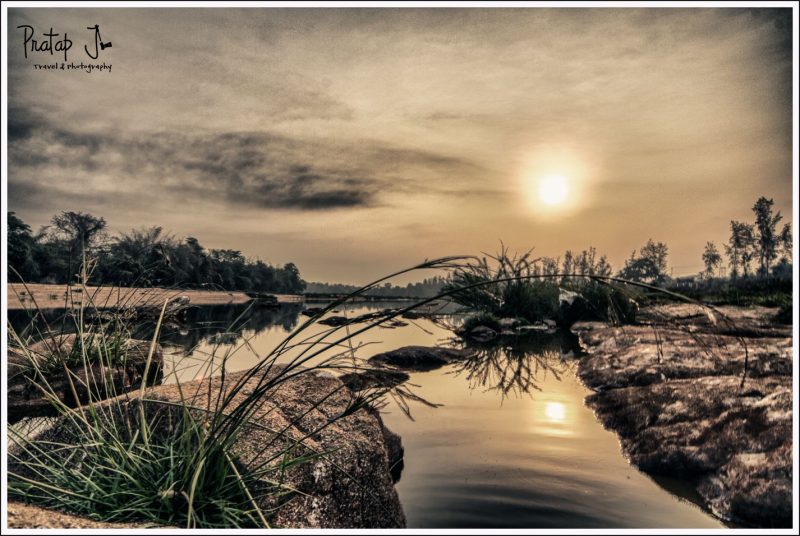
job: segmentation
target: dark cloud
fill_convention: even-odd
[[[59,196],[58,183],[66,179],[73,185],[72,192],[85,191],[88,198],[99,182],[110,186],[123,183],[133,190],[151,192],[155,189],[175,195],[204,197],[238,205],[274,209],[327,210],[378,206],[378,194],[410,187],[413,179],[401,184],[396,180],[410,170],[443,173],[475,167],[467,161],[421,150],[366,143],[344,155],[341,147],[319,140],[301,140],[264,132],[226,132],[218,134],[203,133],[159,132],[147,134],[120,134],[115,131],[90,132],[66,127],[63,121],[55,124],[23,107],[14,107],[10,115],[9,156],[14,187],[10,191],[11,204],[46,201],[47,191]]]

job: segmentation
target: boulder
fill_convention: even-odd
[[[486,342],[490,341],[494,339],[498,336],[498,332],[491,328],[487,326],[477,326],[471,330],[468,334],[469,338],[479,342]]]
[[[562,289],[559,289],[559,308],[554,319],[557,326],[564,329],[568,329],[587,314],[588,308],[587,301],[578,293]]]
[[[398,370],[381,368],[375,368],[358,372],[350,373],[339,376],[339,379],[349,388],[354,392],[372,388],[392,388],[405,382],[409,379],[409,374]]]
[[[45,397],[37,384],[42,384],[42,378],[37,375],[31,361],[42,367],[44,378],[53,394],[63,403],[72,408],[86,403],[91,399],[98,400],[140,388],[142,383],[151,342],[132,339],[125,341],[125,363],[110,367],[98,362],[91,362],[86,367],[81,363],[74,363],[68,357],[75,347],[76,334],[62,334],[31,344],[26,353],[19,349],[10,348],[8,354],[8,392],[7,405],[9,422],[13,423],[25,417],[36,417],[54,415],[59,413],[52,401]],[[147,375],[147,384],[151,385],[159,382],[163,375],[163,355],[161,347],[157,345]],[[63,367],[44,368],[53,361],[67,363],[68,374]]]
[[[230,451],[241,472],[250,472],[266,461],[281,458],[283,449],[291,448],[294,455],[309,456],[309,460],[286,469],[283,478],[286,494],[253,493],[272,528],[396,528],[405,526],[405,517],[393,484],[391,465],[399,463],[397,457],[402,457],[402,447],[398,438],[386,430],[377,411],[363,408],[352,412],[351,405],[355,396],[338,378],[309,371],[285,380],[269,391],[250,419],[254,426],[243,426]],[[101,407],[114,404],[121,426],[126,422],[137,422],[136,416],[143,408],[149,420],[158,418],[161,424],[152,433],[163,434],[182,421],[182,410],[174,405],[158,404],[155,400],[198,407],[197,416],[206,415],[219,395],[229,394],[231,388],[246,372],[227,375],[224,381],[219,377],[173,385],[164,385],[148,388],[143,399],[138,393],[101,402]],[[33,440],[56,441],[69,444],[79,440],[67,419],[61,418]],[[247,381],[241,390],[234,395],[225,412],[233,412],[258,385],[258,377]],[[270,489],[277,475],[268,473],[263,476],[265,489]],[[278,374],[282,368],[274,365],[269,375]],[[156,440],[169,440],[168,435]]]
[[[329,317],[318,320],[317,321],[318,324],[330,326],[335,327],[343,326],[347,324],[351,324],[355,322],[355,319],[350,319],[344,316],[333,315]]]
[[[374,365],[388,366],[411,371],[428,371],[437,369],[451,362],[463,360],[474,355],[474,350],[437,347],[409,346],[378,354],[369,358],[368,362]]]

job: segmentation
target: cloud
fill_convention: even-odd
[[[25,107],[11,107],[9,122],[10,205],[36,202],[56,205],[56,199],[63,198],[67,181],[71,195],[97,199],[103,191],[116,191],[120,195],[151,194],[156,191],[171,197],[192,197],[249,207],[309,211],[375,207],[381,204],[380,195],[423,186],[414,179],[400,180],[413,170],[415,176],[437,174],[444,176],[456,169],[474,169],[474,165],[464,160],[433,152],[366,142],[359,147],[345,148],[326,140],[297,138],[266,132],[181,132],[121,133],[110,129],[87,131],[71,128],[62,120],[53,122]],[[440,191],[438,187],[429,185],[430,192]]]

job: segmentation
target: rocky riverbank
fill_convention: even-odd
[[[615,327],[600,323],[579,323],[572,327],[588,354],[580,361],[579,376],[595,393],[586,399],[604,425],[619,435],[624,453],[644,472],[680,477],[692,481],[709,508],[719,517],[742,525],[764,527],[791,527],[792,516],[792,327],[774,323],[775,309],[724,307],[713,311],[691,305],[672,305],[644,310],[639,325]]]

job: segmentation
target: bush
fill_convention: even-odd
[[[495,256],[490,258],[492,262],[484,258],[457,268],[443,291],[457,291],[452,296],[453,301],[469,310],[490,313],[497,317],[523,318],[528,322],[534,322],[553,317],[558,310],[559,304],[559,290],[554,278],[550,279],[537,279],[536,262],[529,259],[530,252],[520,256],[510,256],[504,248]]]
[[[616,323],[631,323],[635,321],[637,306],[636,302],[619,288],[596,281],[589,281],[576,285],[574,291],[578,292],[587,302],[587,320],[598,320]]]
[[[497,331],[501,331],[500,319],[492,313],[482,312],[466,318],[463,324],[463,331],[467,333],[471,332],[474,329],[479,326],[485,326]]]
[[[554,317],[559,308],[559,288],[551,281],[521,280],[506,284],[502,293],[502,304],[498,312],[501,317],[520,317],[530,322],[535,322]]]

